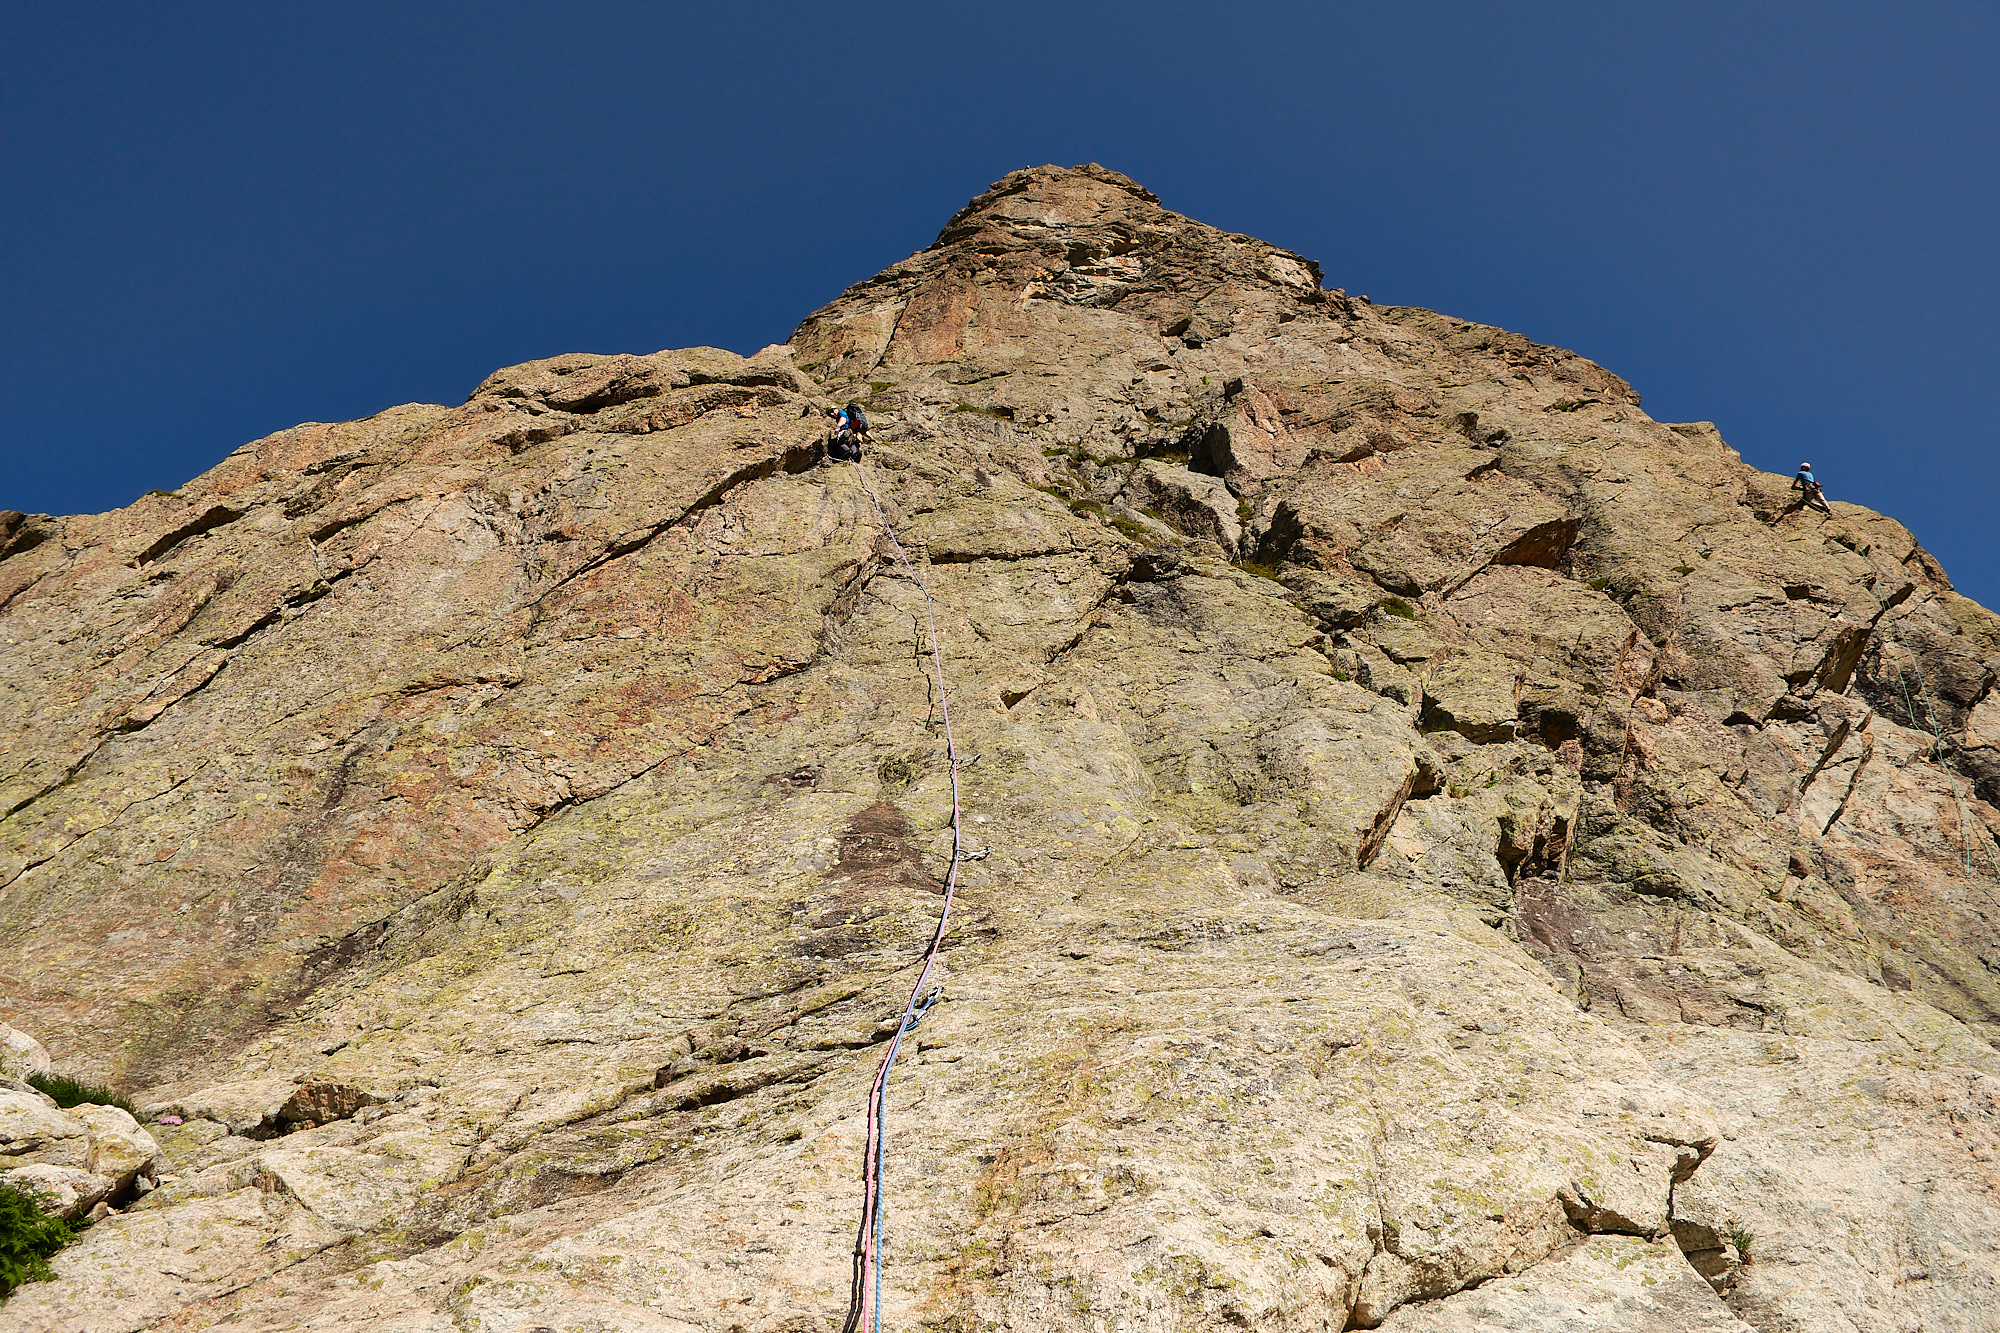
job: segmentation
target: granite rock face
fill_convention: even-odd
[[[153,1122],[159,1177],[0,1309],[0,1329],[241,1328],[823,1330],[845,1313],[866,1089],[938,910],[952,812],[921,596],[890,553],[869,482],[935,599],[971,846],[939,1004],[906,1041],[889,1103],[887,1321],[943,1329],[1987,1329],[2000,1319],[2000,702],[2000,619],[1964,598],[1900,524],[1851,504],[1823,516],[1738,459],[1709,424],[1656,424],[1616,374],[1513,333],[1327,289],[1312,261],[1172,214],[1129,179],[1096,166],[1014,172],[953,217],[934,246],[858,285],[764,352],[561,357],[497,372],[459,408],[419,405],[257,440],[183,488],[107,515],[1,519],[0,972],[8,1021],[45,1042],[58,1068],[133,1088]],[[857,397],[877,425],[865,472],[820,461],[825,405]]]

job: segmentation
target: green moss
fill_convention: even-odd
[[[1237,567],[1246,572],[1267,580],[1277,581],[1279,572],[1279,562],[1271,562],[1267,563],[1248,560],[1242,560]]]
[[[1386,614],[1413,621],[1419,618],[1416,609],[1400,598],[1388,597],[1380,603],[1378,609]]]
[[[137,1118],[137,1109],[129,1100],[101,1085],[90,1084],[65,1075],[30,1073],[25,1080],[33,1087],[54,1099],[60,1107],[67,1108],[88,1104],[116,1106]]]
[[[0,1300],[25,1283],[52,1279],[54,1275],[47,1260],[76,1237],[76,1230],[61,1219],[45,1213],[37,1196],[7,1185],[0,1185]]]
[[[981,407],[967,403],[958,403],[950,410],[955,414],[966,413],[983,415],[997,419],[1013,420],[1013,411],[1009,408]]]
[[[1603,591],[1611,584],[1612,580],[1609,576],[1600,576],[1587,581],[1586,586],[1594,590]]]
[[[893,387],[893,382],[886,382],[872,381],[867,385],[871,394],[878,394]]]
[[[1570,413],[1595,403],[1599,400],[1571,399],[1557,402],[1544,411],[1551,413]]]

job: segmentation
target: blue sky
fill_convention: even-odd
[[[348,420],[406,400],[458,402],[494,367],[566,351],[645,351],[700,342],[754,351],[849,284],[925,245],[965,199],[1013,167],[1097,160],[1134,176],[1179,212],[1314,256],[1335,286],[1506,327],[1581,352],[1631,379],[1657,419],[1714,421],[1751,462],[1781,472],[1810,456],[1833,497],[1872,505],[1908,523],[1970,596],[2000,606],[2000,480],[1992,405],[2000,356],[2000,6],[1812,4],[761,4],[572,3],[90,4],[14,10],[0,62],[0,507],[66,513],[109,508],[196,475],[240,443],[302,420]]]

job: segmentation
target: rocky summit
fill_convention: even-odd
[[[0,1329],[820,1333],[847,1313],[868,1093],[940,910],[953,839],[942,704],[956,730],[965,850],[935,1006],[904,1039],[887,1103],[882,1327],[903,1330],[1576,1330],[1927,1333],[2000,1327],[2000,618],[1963,597],[1903,525],[1852,503],[1809,509],[1785,479],[1748,467],[1709,423],[1655,423],[1619,375],[1499,328],[1329,289],[1312,260],[1172,214],[1133,180],[1096,166],[1013,172],[952,217],[933,246],[855,286],[765,351],[560,356],[496,372],[460,406],[410,405],[250,442],[182,488],[104,515],[0,517],[0,992],[10,1079],[0,1086],[0,1176],[95,1224],[0,1308]],[[22,1080],[32,1065],[124,1091],[137,1112],[56,1104]],[[861,468],[824,459],[828,407],[857,399],[875,425]],[[945,693],[930,678],[929,589]]]

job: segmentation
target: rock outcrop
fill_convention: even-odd
[[[37,1194],[47,1210],[72,1221],[108,1199],[126,1201],[153,1190],[160,1145],[127,1111],[115,1106],[85,1104],[63,1109],[53,1098],[11,1079],[0,1087],[0,1183]]]
[[[827,1329],[845,1309],[866,1088],[938,909],[951,816],[922,609],[853,470],[820,463],[824,405],[859,397],[877,426],[867,466],[937,603],[971,844],[942,1001],[908,1040],[889,1101],[887,1317],[896,1328],[1392,1328],[1983,1329],[2000,1320],[2000,1052],[2000,619],[1966,599],[1900,524],[1851,504],[1810,511],[1702,424],[1656,424],[1616,374],[1510,332],[1328,290],[1311,260],[1171,214],[1135,182],[1098,167],[1014,172],[951,219],[934,246],[854,287],[765,352],[560,357],[497,372],[460,407],[414,405],[252,442],[185,487],[107,515],[0,520],[2,1017],[45,1041],[58,1068],[133,1088],[157,1137],[159,1187],[124,1204],[0,1309],[0,1328]]]

